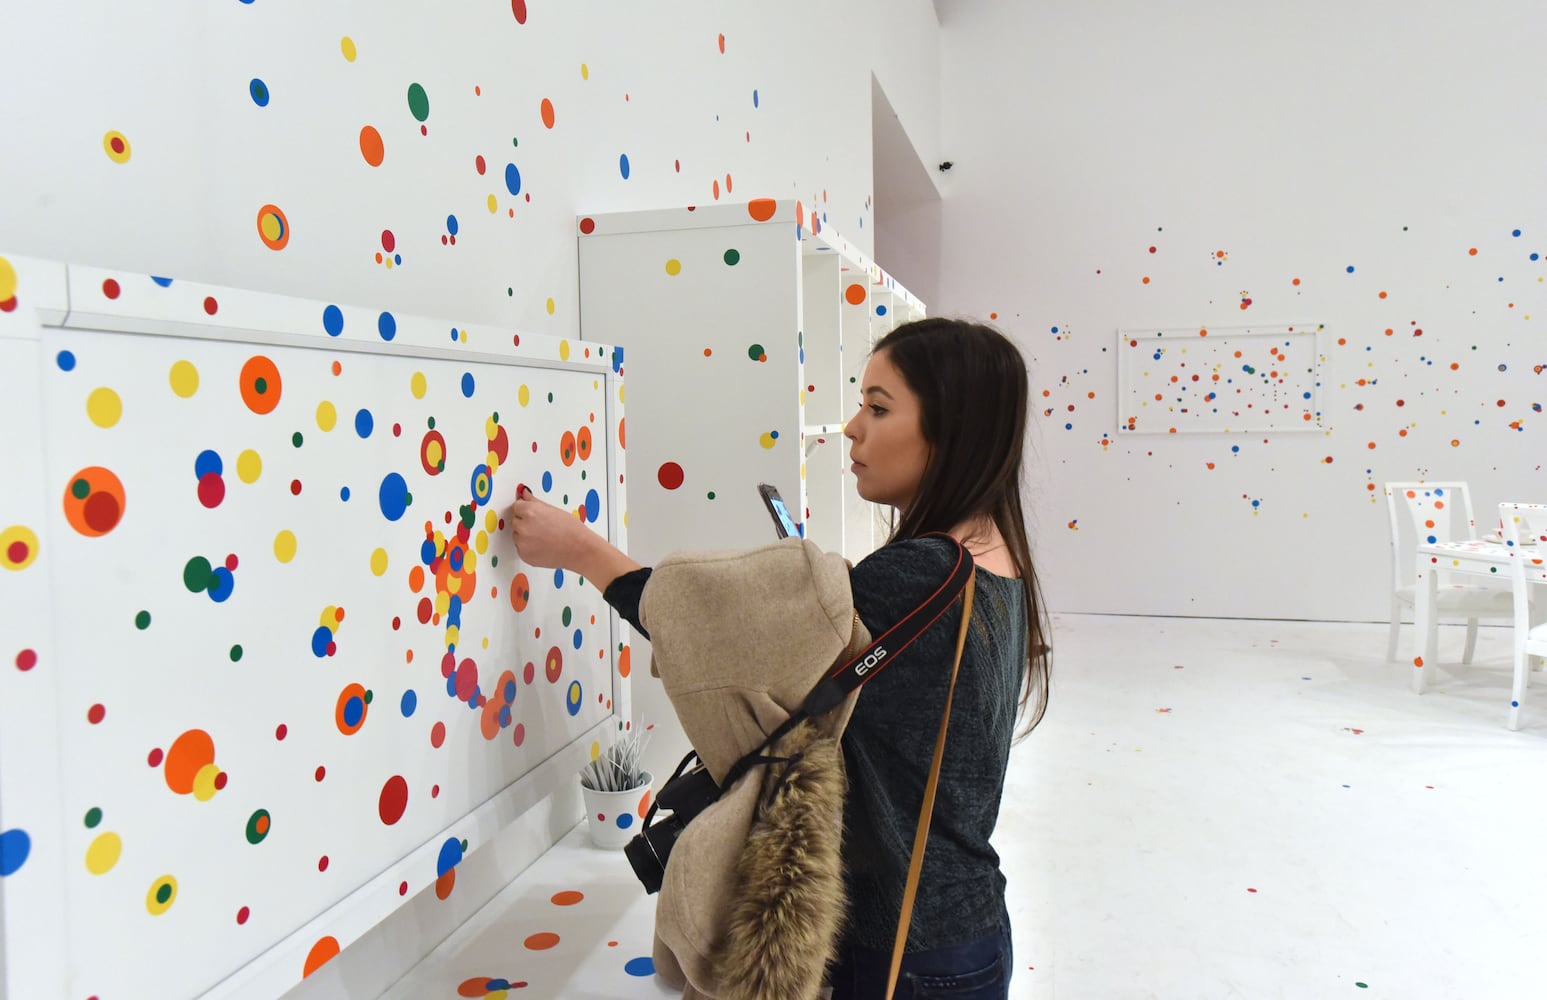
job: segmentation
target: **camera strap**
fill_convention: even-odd
[[[919,536],[948,538],[956,547],[956,560],[948,576],[932,594],[889,629],[832,672],[812,689],[799,708],[758,747],[735,764],[720,784],[722,790],[728,789],[753,766],[773,762],[763,753],[806,718],[816,718],[838,706],[849,695],[892,663],[945,614],[965,591],[974,569],[972,555],[954,538],[942,531]]]

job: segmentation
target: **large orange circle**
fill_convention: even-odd
[[[243,365],[240,377],[240,390],[243,401],[252,412],[263,416],[271,412],[278,406],[282,392],[282,381],[278,368],[270,358],[259,354],[251,358]]]
[[[761,222],[767,221],[773,217],[777,210],[777,201],[770,198],[758,198],[750,200],[747,207],[750,217],[756,221]]]
[[[126,503],[125,491],[122,483],[114,473],[106,468],[94,466],[79,470],[67,483],[63,499],[63,507],[68,523],[81,534],[88,537],[99,537],[113,530],[122,519]]]
[[[867,293],[865,287],[858,283],[853,283],[848,285],[845,291],[845,299],[851,305],[859,306],[865,304],[867,297]]]

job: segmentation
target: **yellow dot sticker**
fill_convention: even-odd
[[[240,453],[237,460],[237,473],[241,481],[250,485],[254,483],[260,478],[262,469],[262,460],[258,453],[250,448]]]
[[[675,276],[681,272],[682,266],[680,260],[673,258],[667,261],[665,265],[665,270],[668,275]]]
[[[122,842],[118,833],[104,832],[95,838],[86,851],[85,864],[88,871],[95,875],[105,874],[116,865],[122,854]]]
[[[529,404],[530,398],[530,390],[528,385],[522,384],[518,390],[518,401],[520,406],[525,407]]]
[[[92,391],[87,400],[87,413],[92,422],[102,428],[110,428],[118,422],[122,414],[122,402],[117,393],[110,388],[100,387]]]
[[[169,381],[172,391],[181,398],[191,398],[196,392],[199,386],[199,374],[197,368],[190,362],[186,360],[180,360],[173,365],[169,373]]]
[[[383,576],[388,568],[388,553],[384,548],[378,547],[373,551],[370,564],[372,573],[378,577]]]
[[[15,296],[18,285],[18,278],[13,265],[4,257],[0,255],[0,303],[8,302]]]
[[[323,400],[318,406],[316,412],[316,421],[319,428],[325,432],[331,431],[336,426],[337,418],[336,407],[329,401]]]
[[[354,62],[357,56],[357,50],[355,42],[349,36],[345,36],[341,38],[340,46],[343,57],[349,62]]]
[[[411,392],[416,399],[423,399],[427,391],[427,380],[425,375],[421,372],[415,372],[411,379]]]
[[[276,535],[274,543],[274,552],[278,561],[282,563],[288,563],[295,557],[297,550],[297,538],[290,530],[282,530]]]

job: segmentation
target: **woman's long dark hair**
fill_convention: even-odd
[[[875,343],[872,354],[884,353],[920,400],[922,431],[930,453],[915,499],[893,526],[889,542],[953,528],[989,517],[998,529],[1024,585],[1027,632],[1027,670],[1019,709],[1024,716],[1030,707],[1030,722],[1020,736],[1025,737],[1041,720],[1047,707],[1051,650],[1044,615],[1045,606],[1030,555],[1021,496],[1022,459],[1029,408],[1027,366],[1018,348],[1004,335],[985,325],[956,319],[928,318],[899,326]]]

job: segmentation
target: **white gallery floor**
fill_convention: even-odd
[[[1052,702],[1044,723],[1014,751],[996,842],[1008,880],[1017,961],[1011,996],[1041,1000],[1174,1000],[1375,998],[1414,1000],[1524,1000],[1547,997],[1547,967],[1540,962],[1547,926],[1547,674],[1534,673],[1517,733],[1504,728],[1512,672],[1509,628],[1482,628],[1472,666],[1461,666],[1464,627],[1441,627],[1439,667],[1423,696],[1410,691],[1411,626],[1403,626],[1400,664],[1384,662],[1387,625],[1065,615],[1055,618]]]

